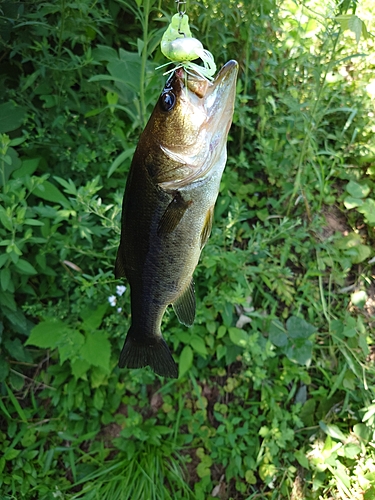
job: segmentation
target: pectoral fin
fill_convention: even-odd
[[[196,305],[195,296],[194,283],[192,279],[189,284],[180,296],[172,305],[175,312],[180,322],[186,326],[190,326],[194,323]]]
[[[201,233],[201,237],[200,248],[202,249],[206,243],[210,235],[212,229],[214,213],[214,207],[211,207],[207,212],[203,228]]]
[[[160,236],[171,233],[178,225],[182,218],[185,212],[192,202],[190,201],[185,201],[179,192],[177,192],[165,211],[159,223],[158,228],[158,235]]]

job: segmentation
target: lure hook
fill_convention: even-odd
[[[182,6],[186,7],[187,0],[175,0],[175,2],[177,5],[177,13],[179,14],[179,18],[178,33],[183,36],[186,37],[186,34],[182,31],[181,30],[181,23],[184,16],[186,12],[186,8],[182,8]]]

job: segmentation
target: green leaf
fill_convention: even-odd
[[[9,282],[10,284],[11,274],[9,268],[3,268],[0,273],[0,281],[2,290],[6,291],[8,288]]]
[[[269,330],[269,339],[275,346],[280,347],[286,346],[288,342],[288,338],[286,334],[286,331],[282,323],[278,320],[273,320],[270,325]]]
[[[97,388],[94,394],[93,404],[96,409],[100,411],[103,407],[105,399],[105,396],[103,392],[100,388]]]
[[[347,192],[354,198],[364,198],[368,195],[370,191],[370,187],[366,184],[360,184],[353,181],[351,181],[347,184],[346,188]]]
[[[375,486],[372,486],[368,489],[367,489],[365,493],[364,492],[363,500],[375,500]]]
[[[331,437],[336,440],[343,441],[341,442],[346,442],[347,438],[339,428],[339,427],[333,424],[327,424],[323,421],[320,421],[319,424],[320,427],[325,434]]]
[[[59,189],[53,184],[46,179],[43,183],[36,186],[33,192],[34,194],[44,200],[63,205],[69,205],[69,201]]]
[[[364,290],[360,290],[360,291],[353,292],[351,295],[351,301],[353,304],[355,306],[359,308],[363,308],[366,303],[368,299],[368,295],[367,294]]]
[[[14,395],[12,391],[4,381],[4,384],[8,393],[8,395],[16,411],[20,418],[23,422],[27,422],[27,419],[25,414],[24,411],[20,405],[18,401]]]
[[[40,162],[41,158],[37,158],[22,160],[22,164],[21,164],[20,168],[19,168],[13,172],[12,177],[15,179],[21,178],[27,176],[31,176],[36,170]]]
[[[88,332],[96,330],[100,327],[102,321],[105,314],[108,309],[109,305],[108,303],[104,303],[96,308],[97,309],[86,308],[82,310],[80,315],[83,320],[81,327],[85,332]]]
[[[193,349],[199,354],[204,357],[208,356],[208,352],[204,341],[201,337],[195,336],[194,335],[191,339],[190,344]]]
[[[37,274],[37,272],[35,268],[27,261],[21,258],[20,258],[15,265],[16,268],[23,274],[31,274],[29,275]]]
[[[353,14],[349,19],[348,22],[348,26],[350,30],[354,33],[356,38],[356,41],[358,44],[363,30],[363,21],[357,16]]]
[[[236,327],[229,327],[228,330],[230,339],[232,342],[234,344],[241,347],[246,347],[248,340],[249,337],[247,333],[243,330]]]
[[[308,469],[309,469],[309,461],[307,457],[305,452],[302,450],[297,450],[294,454],[294,455],[298,462],[303,468]]]
[[[308,323],[303,319],[295,316],[291,316],[286,323],[287,330],[290,337],[294,339],[299,339],[297,338],[306,339],[308,338],[318,329],[312,325]]]
[[[219,360],[223,358],[226,354],[227,353],[227,349],[225,345],[221,344],[216,347],[216,351],[217,359]]]
[[[13,294],[6,292],[4,292],[0,290],[0,305],[5,306],[11,311],[16,311],[17,309],[17,305],[14,299],[14,298]]]
[[[89,333],[86,338],[86,341],[83,345],[80,350],[80,355],[88,362],[92,365],[102,368],[108,372],[110,367],[109,366],[110,359],[111,349],[110,343],[103,331],[97,331],[93,333]]]
[[[25,345],[33,345],[42,348],[55,348],[60,340],[63,336],[65,331],[69,328],[65,323],[57,319],[51,318],[41,322],[33,328],[29,337],[25,343]]]
[[[4,133],[9,132],[15,130],[21,126],[24,120],[26,113],[26,109],[16,105],[14,103],[9,101],[0,105],[0,133]]]
[[[358,212],[364,215],[368,223],[375,226],[375,201],[371,198],[367,198],[364,202],[359,208],[358,206]]]
[[[83,359],[77,359],[71,362],[71,367],[72,373],[75,378],[76,379],[81,378],[86,379],[85,375],[89,369],[91,365],[89,362]]]
[[[293,342],[292,344],[292,340],[286,349],[285,353],[290,360],[298,364],[302,365],[306,365],[311,362],[312,356],[313,345],[311,341],[302,339],[298,339]]]
[[[366,444],[367,444],[370,439],[371,439],[372,433],[371,429],[365,424],[361,423],[353,425],[353,432],[360,440]]]
[[[343,452],[345,457],[353,460],[354,459],[361,453],[361,447],[354,443],[347,443],[343,448]]]
[[[78,352],[82,345],[84,344],[85,338],[81,333],[76,330],[66,327],[64,330],[62,335],[57,343],[57,345],[59,352],[60,362],[61,366],[67,359],[73,359],[78,356]]]
[[[371,254],[371,249],[369,246],[362,244],[358,244],[358,245],[354,247],[351,251],[352,252],[350,256],[351,260],[354,264],[357,264],[362,262],[369,258]]]
[[[357,207],[363,205],[364,201],[363,200],[358,198],[354,198],[350,196],[347,196],[344,200],[344,206],[349,210]]]
[[[127,149],[120,154],[113,162],[110,167],[107,174],[107,178],[109,178],[118,168],[125,160],[134,155],[135,147],[131,148]]]
[[[190,369],[192,365],[193,361],[193,353],[192,348],[188,345],[186,345],[183,349],[180,355],[179,364],[179,378],[183,377]]]

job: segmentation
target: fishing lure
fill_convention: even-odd
[[[164,74],[170,73],[179,68],[183,68],[188,74],[191,69],[207,80],[213,80],[213,76],[216,71],[216,66],[213,55],[209,51],[205,49],[200,41],[192,36],[189,25],[189,19],[187,15],[180,12],[173,16],[169,25],[162,38],[161,45],[161,50],[164,56],[168,58],[175,66]],[[203,61],[203,67],[191,61],[199,58]],[[158,69],[167,66],[170,62],[156,68]]]

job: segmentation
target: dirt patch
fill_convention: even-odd
[[[322,234],[323,238],[327,239],[334,235],[335,233],[339,232],[344,235],[348,234],[351,230],[350,226],[348,226],[345,215],[340,211],[338,207],[334,206],[325,206],[322,210],[322,214],[326,220],[326,224],[322,228]]]

